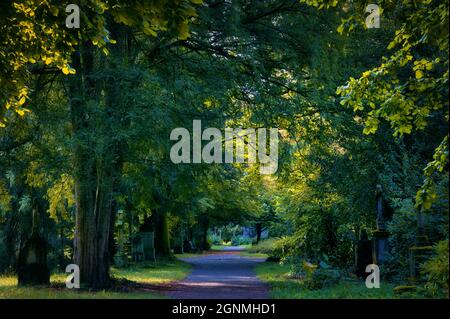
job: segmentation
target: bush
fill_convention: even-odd
[[[391,221],[387,224],[390,235],[389,240],[390,252],[387,254],[385,263],[382,268],[383,278],[395,281],[402,281],[409,277],[410,252],[410,248],[415,245],[415,241],[417,229],[417,217],[415,212],[414,203],[409,198],[398,203],[398,207],[395,212]],[[448,230],[448,223],[442,214],[435,213],[431,212],[424,215],[425,233],[431,242],[437,242],[446,238]]]
[[[341,274],[338,270],[333,268],[324,262],[320,262],[318,265],[307,262],[303,260],[299,257],[295,258],[290,256],[291,270],[291,276],[298,279],[302,279],[302,283],[307,289],[314,290],[321,289],[325,287],[329,287],[338,284],[341,278]]]
[[[224,242],[231,242],[233,237],[235,237],[237,233],[242,233],[241,231],[241,227],[238,225],[234,225],[230,224],[223,227],[222,228],[222,238]]]
[[[402,298],[417,298],[417,286],[411,285],[402,285],[395,287],[393,290],[394,295],[395,295]]]
[[[242,236],[235,236],[231,239],[231,243],[233,246],[246,245],[250,244],[252,243],[252,239],[248,237]]]
[[[427,281],[424,287],[426,294],[432,297],[442,297],[449,298],[449,240],[445,240],[439,242],[434,248],[436,255],[422,265],[421,270],[422,274],[426,276]]]
[[[336,285],[340,282],[341,275],[339,271],[337,269],[329,268],[325,268],[319,267],[321,268],[316,269],[312,277],[311,282],[308,286],[313,287],[309,289],[319,289]]]
[[[252,246],[249,250],[249,252],[256,253],[263,253],[269,255],[270,259],[273,260],[279,260],[282,258],[283,254],[283,240],[279,238],[271,238],[263,240],[262,240],[257,244]]]
[[[222,244],[222,240],[221,237],[215,234],[210,234],[208,237],[208,241],[213,245],[220,245]]]

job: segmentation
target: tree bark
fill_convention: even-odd
[[[260,243],[259,242],[261,238],[262,230],[262,225],[261,223],[257,223],[256,226],[256,243]]]
[[[199,217],[200,221],[200,225],[202,230],[201,245],[201,249],[204,250],[208,250],[210,249],[210,245],[209,245],[207,236],[209,227],[209,219],[207,215],[203,215]]]
[[[162,257],[167,257],[171,256],[170,241],[169,229],[168,224],[168,212],[164,209],[159,209],[154,213],[156,213],[155,218],[155,248],[157,256]]]
[[[104,151],[96,149],[97,140],[107,143],[105,136],[98,128],[98,122],[94,121],[94,117],[90,111],[94,104],[99,102],[96,84],[91,75],[94,69],[94,56],[92,46],[86,45],[79,54],[74,54],[73,63],[77,71],[77,75],[73,76],[69,83],[71,96],[70,100],[71,116],[73,135],[73,172],[75,184],[76,219],[75,227],[74,256],[75,262],[80,268],[80,280],[83,285],[96,289],[107,287],[110,283],[109,268],[110,264],[109,247],[113,223],[112,218],[113,186],[116,172],[113,150]]]

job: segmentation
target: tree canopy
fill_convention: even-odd
[[[49,266],[61,269],[72,261],[80,266],[83,285],[99,289],[111,285],[110,266],[122,255],[138,233],[154,231],[156,254],[165,258],[189,245],[208,250],[212,230],[236,224],[257,229],[259,241],[262,229],[277,238],[284,259],[297,265],[297,259],[328,263],[347,270],[353,266],[355,250],[361,232],[376,230],[375,189],[380,184],[383,189],[392,249],[386,268],[393,277],[406,278],[409,249],[413,244],[418,212],[426,212],[427,234],[433,244],[448,238],[448,158],[448,1],[377,1],[381,11],[380,28],[367,29],[367,2],[315,0],[226,1],[210,0],[106,1],[80,0],[80,29],[66,28],[66,3],[50,0],[3,1],[0,5],[0,242],[0,271],[17,269],[17,252],[21,251],[32,233],[38,233],[50,244]],[[176,127],[191,129],[193,120],[202,120],[202,127],[279,128],[278,171],[271,175],[260,175],[259,163],[220,163],[176,164],[170,160],[171,132]]]

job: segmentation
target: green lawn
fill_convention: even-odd
[[[210,250],[215,251],[219,251],[224,250],[225,246],[226,247],[231,245],[211,245],[211,246]]]
[[[219,251],[223,250],[227,247],[233,246],[229,243],[226,244],[220,245],[212,245],[210,250],[215,251]],[[247,249],[251,248],[252,245],[250,244],[246,244],[244,245],[240,245],[235,247],[241,247],[245,249]]]
[[[112,267],[112,275],[118,278],[122,278],[144,284],[161,284],[184,279],[190,271],[191,267],[189,264],[176,259],[173,260],[154,263],[148,263],[141,265],[117,269]]]
[[[51,276],[51,280],[52,288],[46,287],[17,287],[17,276],[0,276],[0,299],[10,298],[23,299],[154,299],[165,298],[164,296],[153,291],[146,291],[145,285],[155,285],[162,284],[183,279],[189,273],[191,268],[188,264],[178,260],[172,261],[164,261],[156,263],[148,263],[137,265],[133,265],[129,267],[120,269],[112,268],[111,273],[116,278],[122,278],[142,285],[144,286],[136,288],[128,287],[122,291],[108,290],[91,292],[81,289],[74,289],[70,290],[65,288],[64,283],[66,276],[65,274],[55,274]]]
[[[251,252],[247,251],[243,251],[239,253],[241,256],[257,258],[267,258],[270,256],[267,254],[263,253]]]
[[[286,299],[290,298],[297,299],[370,299],[374,298],[389,299],[395,298],[392,290],[395,285],[382,282],[379,289],[370,289],[366,288],[364,281],[344,281],[335,286],[316,290],[310,290],[303,287],[300,280],[296,279],[292,279],[288,277],[289,269],[289,265],[283,265],[273,262],[265,262],[256,267],[257,277],[270,284],[271,292],[271,297],[277,299]]]

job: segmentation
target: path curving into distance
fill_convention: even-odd
[[[257,278],[254,269],[257,264],[264,261],[264,258],[241,256],[238,248],[228,247],[223,251],[219,251],[199,256],[180,259],[191,264],[193,267],[192,273],[183,280],[171,285],[170,289],[166,293],[170,298],[179,299],[262,299],[269,298],[268,286]]]

